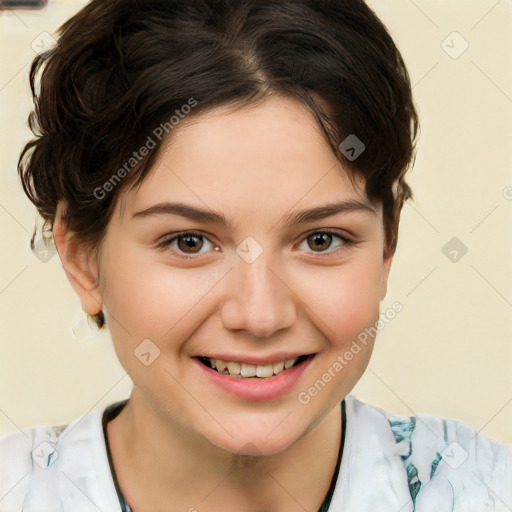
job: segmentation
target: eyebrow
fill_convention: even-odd
[[[227,228],[232,228],[232,221],[220,213],[179,202],[163,202],[132,214],[132,218],[142,218],[159,215],[175,215],[206,223],[215,223]],[[290,213],[283,216],[281,222],[287,227],[306,224],[311,222],[320,220],[341,213],[347,213],[359,211],[368,211],[376,215],[375,209],[368,203],[355,200],[345,200],[331,203],[322,206]]]

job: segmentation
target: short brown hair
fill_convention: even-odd
[[[29,79],[36,109],[29,115],[29,126],[36,137],[25,146],[17,163],[24,190],[44,220],[44,228],[53,227],[58,201],[63,200],[67,206],[65,219],[73,236],[97,249],[106,232],[107,225],[122,189],[140,184],[154,163],[165,138],[153,137],[154,148],[123,173],[119,186],[104,186],[133,156],[133,152],[144,145],[158,126],[168,127],[170,117],[192,98],[197,103],[188,116],[194,116],[223,105],[245,106],[277,93],[298,100],[312,111],[334,153],[351,175],[363,178],[367,197],[383,205],[386,251],[395,252],[400,214],[404,201],[413,195],[403,177],[413,159],[419,122],[413,103],[409,76],[401,55],[384,25],[363,0],[93,0],[59,28],[57,45],[34,58]],[[348,158],[338,147],[350,135],[355,135],[367,147],[355,160]],[[99,328],[105,324],[102,312],[93,317]],[[40,90],[36,92],[37,76]]]

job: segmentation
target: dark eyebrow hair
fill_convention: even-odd
[[[377,213],[372,205],[368,203],[355,200],[350,200],[346,201],[340,201],[322,206],[293,213],[283,216],[282,220],[286,226],[304,224],[329,217],[339,213],[348,213],[358,211],[368,211],[376,215]]]
[[[223,214],[183,203],[179,203],[163,202],[132,214],[132,218],[138,218],[164,214],[169,215],[177,215],[201,222],[216,223],[228,228],[232,228],[232,221],[226,218]],[[368,203],[355,200],[350,200],[346,201],[340,201],[322,206],[291,213],[283,216],[282,221],[286,226],[300,225],[319,220],[332,216],[339,213],[347,213],[357,211],[368,211],[376,215],[375,209]]]

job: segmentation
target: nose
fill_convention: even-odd
[[[280,330],[292,326],[295,321],[297,313],[295,296],[282,272],[270,268],[268,259],[264,257],[265,252],[252,263],[245,262],[242,258],[238,258],[225,283],[228,288],[226,300],[222,304],[221,312],[222,322],[226,329],[247,331],[257,337],[268,337]]]

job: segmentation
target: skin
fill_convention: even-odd
[[[378,321],[380,301],[385,297],[392,256],[384,256],[385,239],[381,206],[370,204],[359,181],[352,183],[321,134],[311,114],[296,101],[276,97],[235,112],[220,108],[176,126],[161,157],[140,187],[118,201],[97,255],[72,240],[59,212],[53,229],[62,264],[87,313],[105,311],[117,356],[135,384],[128,405],[107,427],[120,486],[135,512],[174,510],[223,511],[318,511],[333,477],[341,434],[340,403],[360,379],[368,364],[375,340],[371,340],[307,405],[296,398],[324,374],[364,329]],[[192,356],[217,353],[263,355],[290,353],[317,354],[292,391],[274,400],[245,400],[208,383]],[[186,203],[221,213],[233,222],[229,227],[167,214],[133,217],[134,213],[166,201]],[[302,225],[284,226],[283,215],[341,200],[361,201],[374,208],[343,212]],[[191,248],[177,242],[160,249],[156,247],[165,235],[187,230],[200,231],[205,238],[194,239]],[[147,367],[133,353],[143,339],[151,339],[161,354]],[[235,250],[250,235],[264,250],[252,263],[247,263]],[[355,241],[352,246],[336,236],[319,241],[310,235],[328,229]]]

